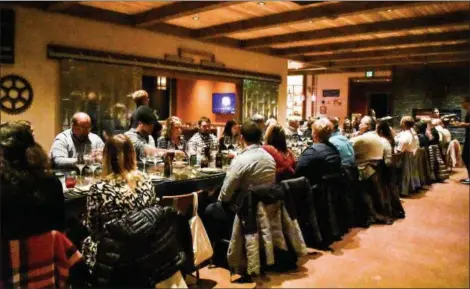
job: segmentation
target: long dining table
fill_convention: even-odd
[[[179,173],[174,173],[172,177],[168,178],[155,175],[148,175],[154,185],[154,189],[155,193],[160,199],[165,196],[173,196],[182,194],[186,194],[202,190],[206,191],[210,194],[218,190],[222,185],[226,174],[225,170],[221,170],[209,169],[210,173],[206,172],[190,167],[186,167],[184,171],[180,170]],[[87,233],[83,226],[83,222],[86,211],[86,200],[90,190],[90,185],[86,186],[78,186],[72,189],[64,189],[66,224],[66,232],[70,239],[78,246]]]

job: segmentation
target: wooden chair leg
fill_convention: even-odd
[[[199,285],[200,284],[200,280],[199,269],[197,269],[196,272],[196,284]]]

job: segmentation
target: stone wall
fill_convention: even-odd
[[[436,107],[440,109],[461,109],[462,96],[466,95],[470,95],[470,67],[468,66],[450,67],[431,67],[409,68],[398,68],[394,71],[393,76],[392,107],[392,114],[396,116],[411,115],[413,108],[424,109]],[[451,132],[459,141],[463,140],[464,129],[452,129]],[[462,118],[466,115],[462,109]]]

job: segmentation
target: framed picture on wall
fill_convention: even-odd
[[[320,106],[320,114],[327,114],[327,107],[325,106]]]
[[[324,89],[322,92],[323,97],[339,97],[340,95],[340,89]]]

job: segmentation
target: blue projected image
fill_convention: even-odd
[[[235,93],[214,93],[212,97],[212,112],[218,114],[235,114],[236,104],[236,97]]]

